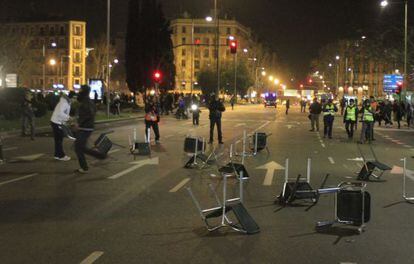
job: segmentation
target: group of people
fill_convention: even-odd
[[[412,123],[413,109],[409,103],[406,105],[402,102],[395,100],[393,104],[388,100],[378,102],[371,96],[370,99],[367,99],[362,103],[361,108],[358,108],[357,100],[351,99],[349,101],[341,100],[341,114],[343,117],[343,121],[349,139],[353,139],[355,130],[356,130],[359,122],[362,122],[361,133],[358,143],[364,144],[363,143],[374,140],[374,125],[376,120],[381,127],[381,122],[385,120],[385,125],[393,125],[392,121],[394,119],[397,123],[399,129],[401,126],[401,121],[405,115],[406,116],[407,126],[410,127]],[[324,129],[324,137],[332,138],[333,122],[334,124],[335,115],[338,111],[337,106],[333,103],[332,99],[324,100],[323,98],[320,103],[316,97],[309,107],[309,118],[311,122],[311,127],[310,131],[319,131],[319,118],[320,114],[323,114]],[[394,113],[394,117],[392,118],[392,113]]]

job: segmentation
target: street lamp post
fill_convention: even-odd
[[[219,96],[220,86],[220,66],[219,62],[220,44],[220,31],[219,29],[220,25],[218,11],[218,5],[217,1],[219,0],[214,0],[214,14],[216,25],[216,36],[215,40],[216,52],[216,61],[217,81],[217,85],[216,92],[217,96]]]
[[[106,76],[107,90],[106,102],[107,104],[107,117],[109,117],[110,113],[110,17],[111,11],[110,13],[111,4],[111,0],[107,0],[107,41],[106,39],[107,45],[107,62],[106,60],[107,70]]]
[[[403,83],[402,92],[400,96],[401,100],[401,96],[406,94],[407,86],[408,85],[407,80],[408,82],[407,73],[407,66],[408,38],[408,0],[404,0],[404,9],[405,13],[404,18],[404,64]],[[388,2],[387,0],[383,0],[380,4],[382,8],[383,8],[387,7],[389,3]]]

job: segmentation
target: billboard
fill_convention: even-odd
[[[400,82],[402,83],[403,81],[403,77],[402,75],[392,74],[386,74],[388,75],[384,75],[383,84],[383,91],[386,93],[395,93],[395,92],[397,88],[397,83]]]
[[[101,79],[90,79],[89,81],[89,85],[91,89],[90,92],[90,99],[95,99],[95,91],[96,91],[98,98],[96,99],[101,100],[102,100],[103,92],[103,80]]]
[[[17,82],[18,78],[17,74],[6,74],[5,83],[6,83],[6,87],[11,88],[16,88],[17,86]]]
[[[291,89],[287,89],[285,90],[284,91],[284,96],[289,97],[297,97],[298,93],[298,91],[296,90]]]

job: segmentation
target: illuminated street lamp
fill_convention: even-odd
[[[331,63],[329,63],[328,66],[331,67],[334,65]]]
[[[337,60],[341,59],[340,58],[340,56],[338,55],[334,58]]]
[[[273,76],[269,76],[269,81],[273,81],[274,79],[274,77]]]
[[[266,71],[262,71],[261,74],[262,76],[266,76]]]
[[[274,84],[277,85],[280,83],[279,79],[274,79]]]
[[[407,89],[407,60],[408,40],[408,0],[404,0],[405,6],[404,28],[404,60],[403,85],[403,89]],[[383,8],[387,7],[389,3],[387,0],[384,0],[380,2],[380,6]]]
[[[213,20],[214,19],[210,16],[208,16],[204,19],[208,22],[212,22]]]
[[[56,65],[56,60],[54,59],[50,59],[49,61],[49,65],[53,66]]]

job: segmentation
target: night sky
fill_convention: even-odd
[[[319,48],[325,44],[342,38],[368,35],[383,23],[393,23],[397,26],[402,26],[402,5],[391,6],[387,11],[381,11],[378,5],[379,0],[218,0],[222,10],[253,30],[258,39],[277,52],[279,57],[291,70],[297,76],[302,77],[306,74],[311,59],[317,56]],[[31,0],[0,0],[0,20],[23,20],[36,17],[42,18],[46,14],[57,17],[86,20],[88,24],[88,33],[93,37],[105,32],[106,12],[106,0]],[[205,17],[213,7],[213,0],[161,0],[167,17],[173,17],[186,11],[200,17]],[[125,31],[127,8],[128,0],[112,0],[112,24],[114,33]]]

